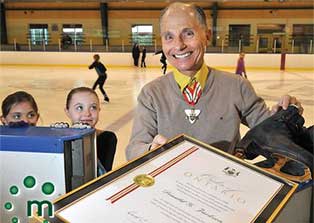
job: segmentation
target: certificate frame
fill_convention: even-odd
[[[55,214],[53,218],[49,217],[45,210],[45,219],[52,223],[65,222],[71,222],[59,215],[59,212],[69,208],[77,202],[89,196],[98,190],[106,188],[109,185],[115,184],[116,180],[121,178],[127,176],[135,170],[148,164],[157,157],[163,157],[176,146],[182,143],[189,142],[194,144],[203,150],[204,149],[210,151],[226,160],[233,162],[264,176],[282,184],[282,186],[277,190],[275,194],[268,198],[267,204],[262,209],[257,212],[255,217],[251,222],[271,222],[273,221],[295,191],[298,185],[295,183],[266,171],[258,167],[211,146],[203,143],[189,136],[182,134],[170,140],[165,144],[153,150],[146,152],[141,156],[130,161],[117,169],[97,178],[62,196],[53,202]]]

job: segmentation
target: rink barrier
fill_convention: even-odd
[[[111,53],[103,52],[99,53],[95,52],[92,53],[88,52],[82,52],[78,53],[72,52],[25,52],[21,51],[17,52],[7,51],[0,51],[1,58],[0,61],[0,65],[15,65],[38,66],[53,66],[76,67],[85,67],[92,63],[94,53],[95,54],[99,54],[101,60],[106,66],[113,67],[133,67],[133,62],[131,53]],[[280,69],[281,55],[279,54],[246,54],[245,59],[246,68],[263,69]],[[235,67],[238,59],[238,54],[205,54],[205,60],[207,65],[217,68],[222,68],[231,69]],[[285,65],[286,69],[297,69],[314,70],[314,64],[313,55],[309,54],[286,54],[286,63]],[[160,67],[160,56],[150,52],[146,55],[146,64],[150,67]]]

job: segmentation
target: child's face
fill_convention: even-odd
[[[98,98],[93,94],[89,92],[78,92],[73,95],[71,100],[69,104],[69,108],[64,110],[70,119],[72,123],[73,124],[79,122],[81,122],[89,125],[94,128],[98,121],[100,108]]]
[[[1,122],[2,120],[3,124],[7,125],[11,122],[18,122],[23,121],[29,124],[30,125],[36,126],[39,116],[39,115],[33,108],[31,104],[32,103],[26,102],[15,103],[11,108],[10,111],[6,117],[1,117]]]

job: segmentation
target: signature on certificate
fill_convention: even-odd
[[[216,176],[211,174],[206,173],[202,174],[195,174],[191,172],[186,172],[185,171],[184,176],[190,179],[195,184],[200,186],[205,189],[208,189],[215,192],[220,194],[230,199],[235,202],[242,204],[245,204],[246,202],[245,198],[244,198],[240,195],[243,194],[243,191],[238,189],[232,188],[226,184],[223,180]]]
[[[163,190],[163,193],[176,200],[180,202],[180,203],[184,203],[185,204],[189,207],[191,207],[195,205],[191,202],[178,196],[179,195],[176,195],[170,191],[168,190]]]

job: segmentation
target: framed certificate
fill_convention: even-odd
[[[54,218],[45,218],[51,222],[72,222],[79,223],[102,222],[129,223],[212,223],[257,222],[272,222],[276,216],[296,189],[296,184],[264,171],[257,167],[215,148],[184,135],[180,135],[166,144],[126,164],[120,168],[90,182],[58,199],[54,204]]]

